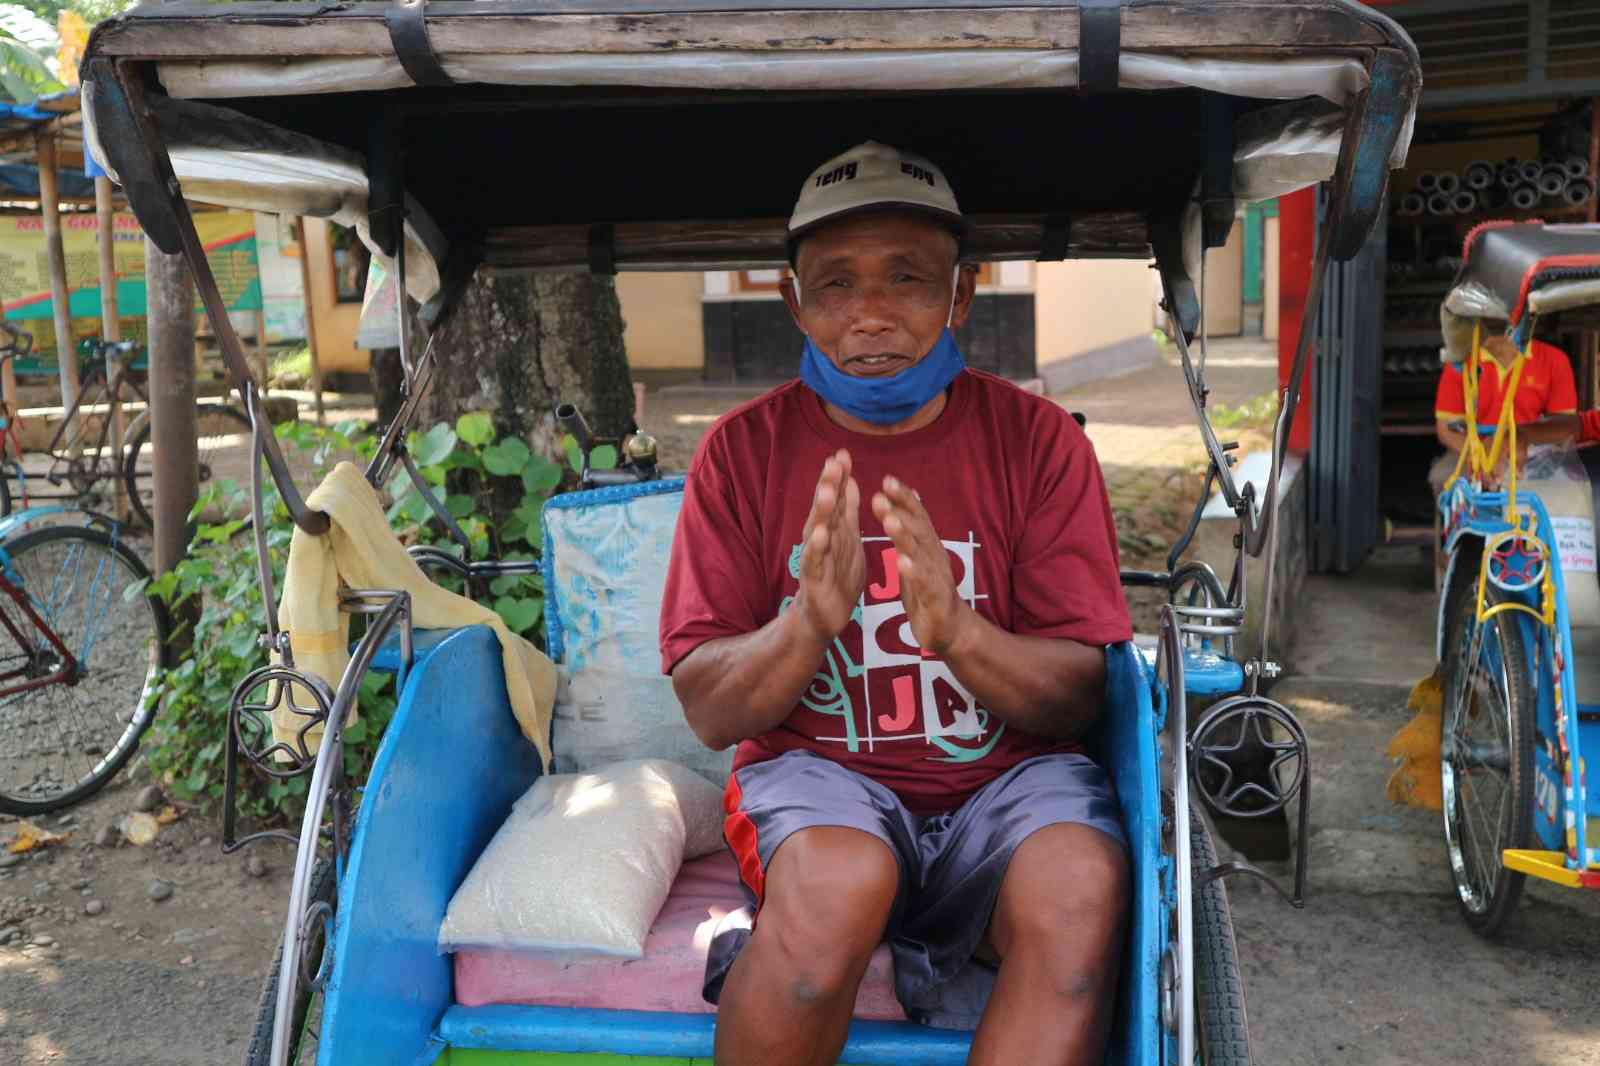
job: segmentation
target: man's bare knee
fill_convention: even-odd
[[[1129,872],[1125,853],[1114,841],[1095,830],[1075,825],[1060,825],[1037,832],[1019,847],[1007,872],[991,929],[991,943],[1002,958],[1017,952],[1035,954],[1061,973],[1053,975],[1059,992],[1068,995],[1090,994],[1101,984],[1100,966],[1113,956],[1128,906]]]
[[[771,950],[762,954],[782,968],[793,999],[800,1004],[826,1001],[850,991],[880,941],[899,887],[899,866],[889,848],[876,838],[856,830],[828,826],[796,833],[781,845],[768,871],[767,892],[754,934]]]

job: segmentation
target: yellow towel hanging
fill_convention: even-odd
[[[426,576],[393,533],[375,490],[356,467],[347,461],[336,465],[306,502],[329,516],[332,528],[322,537],[294,529],[279,612],[279,624],[288,634],[296,666],[336,687],[349,660],[349,615],[339,610],[339,587],[395,589],[410,593],[413,624],[420,628],[451,628],[479,624],[488,625],[500,641],[509,702],[524,735],[535,745],[547,770],[550,758],[549,735],[556,681],[555,668],[549,659],[525,639],[511,632],[494,610],[438,586]],[[291,745],[303,720],[282,706],[273,713],[274,739]],[[312,748],[318,738],[308,733],[305,744]],[[347,726],[357,719],[354,705]]]

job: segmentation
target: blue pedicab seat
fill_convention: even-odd
[[[540,773],[537,756],[518,731],[505,696],[499,646],[486,627],[418,634],[415,659],[365,790],[340,891],[318,1062],[344,1065],[557,1063],[582,1053],[586,1062],[650,1059],[710,1061],[715,1015],[531,1005],[464,1006],[456,1002],[452,960],[436,950],[437,932],[452,896],[517,799]],[[1172,862],[1162,855],[1158,739],[1166,706],[1147,657],[1130,643],[1108,649],[1106,712],[1091,744],[1115,780],[1133,856],[1134,892],[1131,927],[1108,1063],[1156,1066],[1165,1036],[1159,1021],[1158,970],[1168,936],[1167,899],[1173,891]],[[613,639],[595,611],[643,614],[636,601],[659,602],[665,559],[648,547],[661,538],[661,522],[675,519],[681,479],[563,495],[546,506],[547,625],[552,650],[566,678],[582,638]],[[965,1061],[972,1034],[898,1022],[854,1021],[841,1063],[955,1065]],[[565,569],[564,531],[594,524],[600,515],[605,534],[590,538],[582,564]],[[655,619],[650,616],[647,631],[627,638],[652,650],[641,671],[654,672]],[[562,756],[560,730],[584,726],[557,711],[557,766]],[[601,574],[623,574],[626,582],[594,587]],[[1195,680],[1226,673],[1196,662]],[[576,584],[586,600],[581,607],[568,601]],[[379,657],[377,665],[398,665],[393,654]]]

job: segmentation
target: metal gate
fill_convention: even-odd
[[[1309,562],[1311,570],[1347,572],[1357,567],[1379,539],[1381,526],[1379,502],[1379,422],[1382,386],[1382,340],[1387,252],[1387,228],[1378,225],[1357,257],[1345,263],[1329,262],[1318,316],[1311,397],[1312,411],[1311,453],[1308,472]],[[1326,208],[1326,191],[1318,191],[1318,222]]]

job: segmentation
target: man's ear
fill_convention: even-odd
[[[961,264],[958,270],[955,295],[950,321],[950,329],[955,330],[963,326],[969,315],[975,293],[978,268],[976,264]]]
[[[794,274],[786,271],[779,282],[779,290],[795,325],[802,333],[806,332],[801,320],[801,304],[796,288],[798,281]]]

